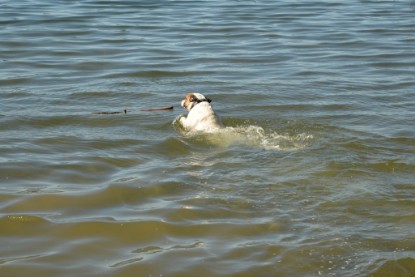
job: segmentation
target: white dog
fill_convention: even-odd
[[[203,95],[199,93],[188,93],[185,98],[181,103],[181,106],[185,108],[188,112],[188,116],[182,116],[179,120],[182,125],[186,130],[191,131],[193,130],[198,131],[214,131],[221,128],[222,126],[218,118],[215,114],[210,104],[211,100]]]

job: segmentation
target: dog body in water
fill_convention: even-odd
[[[209,143],[215,145],[226,147],[230,145],[238,145],[253,146],[268,150],[295,150],[304,148],[311,144],[314,139],[312,134],[302,133],[295,135],[281,135],[274,131],[270,131],[266,132],[261,126],[252,125],[246,126],[239,126],[235,127],[229,126],[224,127],[214,112],[212,108],[210,99],[199,93],[188,93],[183,101],[181,102],[181,106],[185,108],[188,112],[187,116],[183,115],[175,119],[173,124],[177,124],[184,128],[187,134],[193,135],[195,134],[206,133],[209,135],[203,136],[203,143]]]
[[[181,103],[181,106],[185,108],[188,112],[188,116],[183,116],[178,120],[184,128],[188,131],[214,131],[223,127],[213,110],[211,104],[211,99],[207,98],[202,94],[198,93],[188,93],[185,98]]]

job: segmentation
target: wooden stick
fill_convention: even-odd
[[[127,110],[125,109],[124,111],[120,112],[95,112],[92,114],[121,114],[122,113],[127,114]]]
[[[151,111],[166,110],[172,110],[175,108],[172,106],[168,106],[170,107],[153,108],[143,109],[140,110],[143,111]]]
[[[172,106],[168,106],[170,107],[151,108],[146,109],[142,109],[139,111],[157,111],[172,110],[175,108]],[[92,114],[103,114],[107,115],[114,114],[123,114],[121,113],[127,114],[127,109],[126,109],[121,112],[122,111],[108,112],[95,112]]]

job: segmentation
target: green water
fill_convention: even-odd
[[[96,1],[6,1],[0,6],[0,276],[386,276],[415,276],[415,80],[415,19],[412,1]],[[212,99],[213,107],[226,127],[215,134],[185,133],[174,120],[186,112],[179,104],[188,91],[200,92]],[[172,111],[145,111],[141,109],[174,106]],[[96,114],[100,112],[122,112],[118,114]]]

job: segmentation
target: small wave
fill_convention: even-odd
[[[298,150],[308,146],[312,143],[314,136],[311,134],[306,133],[292,134],[280,134],[274,130],[267,131],[263,128],[255,125],[228,127],[209,132],[191,131],[185,131],[177,120],[172,123],[184,136],[187,139],[199,144],[208,144],[220,147],[228,147],[234,145],[242,145],[261,148],[267,150],[278,150],[289,151]]]

